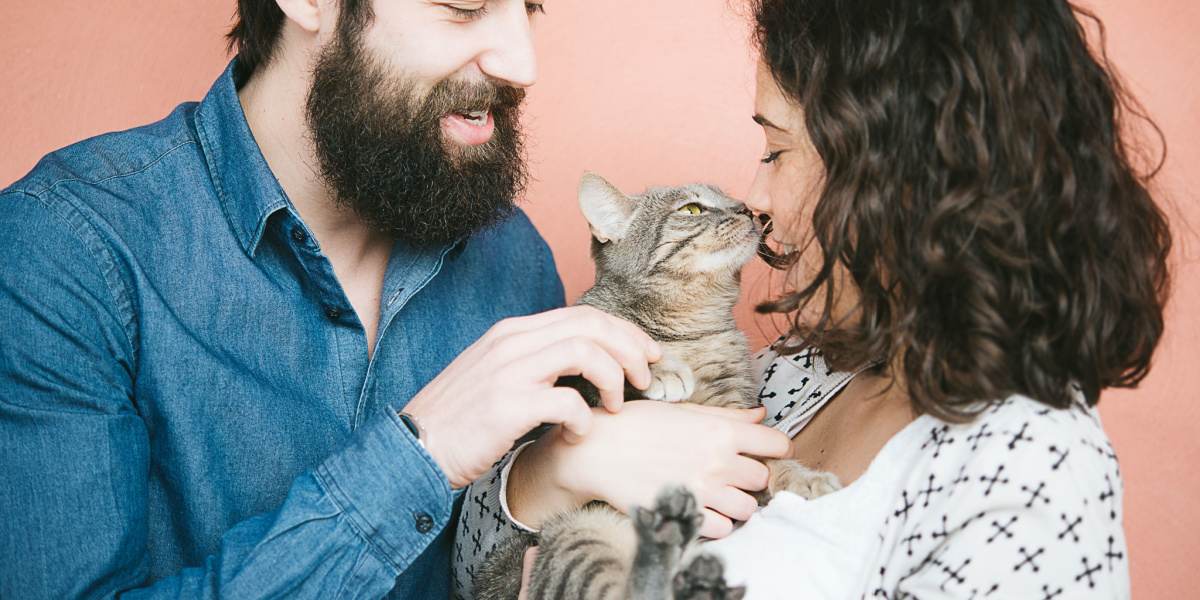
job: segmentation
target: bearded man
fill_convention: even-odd
[[[582,374],[599,387],[607,409],[618,410],[626,380],[644,388],[661,350],[637,327],[587,308],[567,308],[549,249],[514,203],[525,182],[517,111],[536,71],[530,28],[542,0],[238,0],[238,20],[230,36],[238,55],[200,103],[185,103],[157,124],[87,140],[51,154],[0,195],[0,515],[0,597],[370,597],[443,598],[449,596],[453,527],[464,487],[487,473],[521,436],[545,422],[582,436],[597,414],[574,391],[553,386],[559,375]],[[645,496],[679,473],[666,473],[643,482]]]

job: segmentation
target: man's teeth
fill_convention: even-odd
[[[485,123],[487,119],[488,111],[486,110],[477,110],[473,111],[467,111],[460,113],[461,115],[474,124],[481,125]]]

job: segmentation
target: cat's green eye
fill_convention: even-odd
[[[688,203],[679,208],[677,212],[685,212],[691,215],[696,216],[702,214],[704,211],[704,207],[698,203]]]

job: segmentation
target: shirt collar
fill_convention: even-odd
[[[234,76],[236,58],[218,78],[197,108],[194,119],[199,140],[213,184],[232,229],[249,256],[253,257],[262,238],[269,216],[289,205],[286,195],[270,169],[249,127],[238,94]]]

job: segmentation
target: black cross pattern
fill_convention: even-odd
[[[961,465],[959,472],[955,479],[951,481],[951,485],[956,487],[960,484],[968,482],[971,478],[965,474],[966,465]]]
[[[923,538],[923,534],[915,533],[905,538],[901,542],[907,544],[907,552],[908,556],[913,556],[913,544]]]
[[[472,500],[479,508],[479,518],[481,519],[485,517],[488,511],[488,507],[485,501],[489,492],[486,490]]]
[[[1045,553],[1045,547],[1039,548],[1034,553],[1029,553],[1023,545],[1017,551],[1025,558],[1013,567],[1014,572],[1019,572],[1027,563],[1035,573],[1040,571],[1040,567],[1035,561],[1036,558]]]
[[[1050,504],[1050,498],[1041,492],[1046,487],[1046,482],[1040,482],[1036,488],[1032,488],[1025,485],[1021,485],[1021,490],[1031,495],[1028,501],[1025,505],[1026,508],[1031,508],[1039,498],[1042,500],[1044,504]]]
[[[775,391],[771,391],[768,395],[766,385],[761,390],[758,395],[759,400],[771,399],[777,396],[777,394]]]
[[[1009,450],[1014,450],[1020,441],[1031,441],[1034,439],[1025,435],[1030,422],[1024,422],[1022,425],[1020,430],[1014,434],[1008,445]]]
[[[1105,557],[1108,561],[1109,572],[1113,572],[1113,568],[1114,559],[1118,561],[1124,559],[1124,552],[1114,552],[1115,541],[1114,537],[1110,535],[1108,538],[1108,543],[1109,547],[1105,554]]]
[[[1080,583],[1085,577],[1088,581],[1088,588],[1095,588],[1095,582],[1093,576],[1097,571],[1101,570],[1102,566],[1099,562],[1090,566],[1087,557],[1083,556],[1081,560],[1084,570],[1075,577],[1075,581]]]
[[[803,376],[799,384],[799,387],[790,389],[786,393],[790,395],[794,395],[799,392],[809,383],[810,379],[808,376]]]
[[[498,509],[492,513],[492,515],[496,522],[495,533],[499,533],[503,528],[506,523],[506,520],[502,511]]]
[[[1051,591],[1049,585],[1042,585],[1042,590],[1045,596],[1040,600],[1051,600],[1060,595],[1064,593],[1064,589],[1060,587],[1057,590]]]
[[[940,560],[934,560],[933,563],[938,565],[947,577],[940,587],[944,592],[945,586],[953,580],[960,586],[967,580],[960,574],[971,562],[971,558],[966,558],[957,568],[951,569],[949,565],[941,562]]]
[[[1059,450],[1056,445],[1050,445],[1048,449],[1054,455],[1058,457],[1051,467],[1052,470],[1058,470],[1059,468],[1066,459],[1069,453],[1070,449],[1066,448]]]
[[[987,482],[987,486],[984,492],[984,497],[989,496],[993,489],[998,484],[1002,484],[1006,485],[1010,482],[1009,478],[1000,476],[1005,469],[1005,465],[1000,465],[994,475],[990,477],[984,476],[979,477],[980,483]]]
[[[994,520],[990,523],[996,530],[994,534],[985,541],[990,544],[994,542],[994,540],[1003,535],[1008,539],[1012,539],[1014,535],[1010,529],[1018,519],[1018,515],[1013,515],[1007,523],[1001,524],[998,520]]]
[[[993,583],[987,590],[983,591],[983,597],[987,597],[999,589],[999,584]],[[971,591],[971,595],[967,600],[975,600],[979,595],[981,591],[977,588],[973,588]]]
[[[967,441],[972,443],[971,451],[977,451],[979,443],[986,437],[992,437],[995,433],[988,430],[988,423],[984,422],[976,432],[967,436]]]
[[[929,480],[925,489],[918,491],[916,497],[919,498],[923,495],[926,497],[921,507],[928,507],[931,498],[933,494],[943,491],[944,487],[940,485],[935,488],[932,486],[935,479],[934,475],[930,474],[928,478]]]
[[[941,518],[941,526],[940,531],[935,531],[931,533],[931,540],[936,540],[939,538],[944,538],[948,537],[949,533],[947,524],[948,518],[944,513]]]
[[[911,503],[908,497],[907,490],[903,490],[902,493],[902,498],[903,508],[897,509],[892,515],[897,517],[904,516],[906,521],[910,511],[915,505],[915,497]]]
[[[1079,543],[1080,539],[1079,535],[1073,530],[1083,522],[1083,516],[1076,517],[1073,521],[1070,519],[1066,513],[1062,513],[1060,517],[1066,527],[1063,532],[1058,533],[1058,539],[1064,539],[1067,535],[1071,535],[1075,543]]]
[[[462,546],[461,541],[456,540],[455,545],[456,559],[459,563],[463,563]]]
[[[478,554],[478,553],[482,551],[482,530],[476,530],[476,532],[471,535],[471,539],[474,545],[474,553]]]
[[[776,372],[777,368],[777,363],[772,362],[766,371],[764,372],[765,376],[763,379],[764,383],[769,382]]]
[[[937,459],[943,446],[949,445],[954,443],[955,439],[949,436],[949,425],[944,425],[939,428],[932,428],[930,432],[930,438],[920,447],[923,450],[932,444],[936,446],[934,451],[933,458]]]
[[[1116,519],[1115,502],[1115,492],[1111,477],[1107,474],[1105,474],[1105,478],[1107,490],[1099,495],[1100,502],[1108,501],[1110,505],[1110,519]]]

